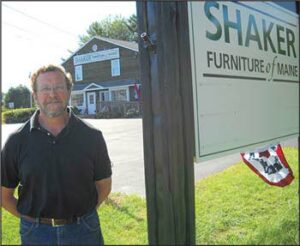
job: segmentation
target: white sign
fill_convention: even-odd
[[[119,48],[115,48],[113,49],[105,50],[79,55],[74,56],[73,59],[74,66],[82,64],[84,64],[101,61],[120,58],[119,57]]]
[[[10,109],[14,109],[14,102],[10,102],[9,101],[8,106]]]
[[[196,158],[204,160],[236,152],[246,151],[251,148],[298,136],[299,130],[299,16],[273,3],[267,2],[244,1],[238,2],[206,2],[189,2],[189,17],[190,41],[192,60],[194,107],[195,115],[196,149]]]

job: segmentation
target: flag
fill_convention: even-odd
[[[260,148],[251,152],[241,153],[242,158],[245,163],[252,170],[261,178],[267,183],[271,185],[278,186],[282,187],[290,184],[294,178],[293,173],[286,160],[280,144],[272,145],[266,147]]]
[[[135,99],[139,101],[141,96],[140,90],[139,86],[135,83],[134,86],[135,95]]]

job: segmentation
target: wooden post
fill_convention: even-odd
[[[143,115],[144,153],[148,225],[149,244],[188,245],[195,244],[194,173],[193,161],[194,149],[194,130],[191,68],[189,42],[187,2],[145,2],[139,1],[137,5],[137,14],[139,25],[139,33],[147,32],[148,41],[139,40],[140,66],[142,89]]]

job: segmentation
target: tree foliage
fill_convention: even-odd
[[[115,16],[111,16],[111,15],[104,19],[100,21],[96,21],[91,23],[84,35],[79,35],[79,41],[80,47],[93,37],[97,36],[116,39],[128,41],[137,41],[137,17],[133,13],[129,18],[125,18],[119,15]]]
[[[26,86],[20,85],[16,87],[11,87],[5,95],[4,98],[4,103],[7,108],[10,101],[14,103],[14,108],[26,108],[30,107],[30,101],[31,93],[29,89]]]

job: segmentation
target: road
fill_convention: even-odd
[[[143,148],[142,119],[88,119],[87,121],[95,127],[101,130],[106,141],[108,150],[113,166],[113,183],[112,192],[122,192],[128,194],[136,194],[145,197],[145,188],[144,167]],[[240,154],[233,154],[227,156],[208,161],[205,161],[195,164],[194,174],[195,172],[195,182],[214,173],[222,171],[241,160]],[[10,124],[6,125],[2,125],[2,147],[11,132],[18,128],[22,124]],[[297,147],[297,139],[293,139],[282,143],[282,146],[292,146]]]

